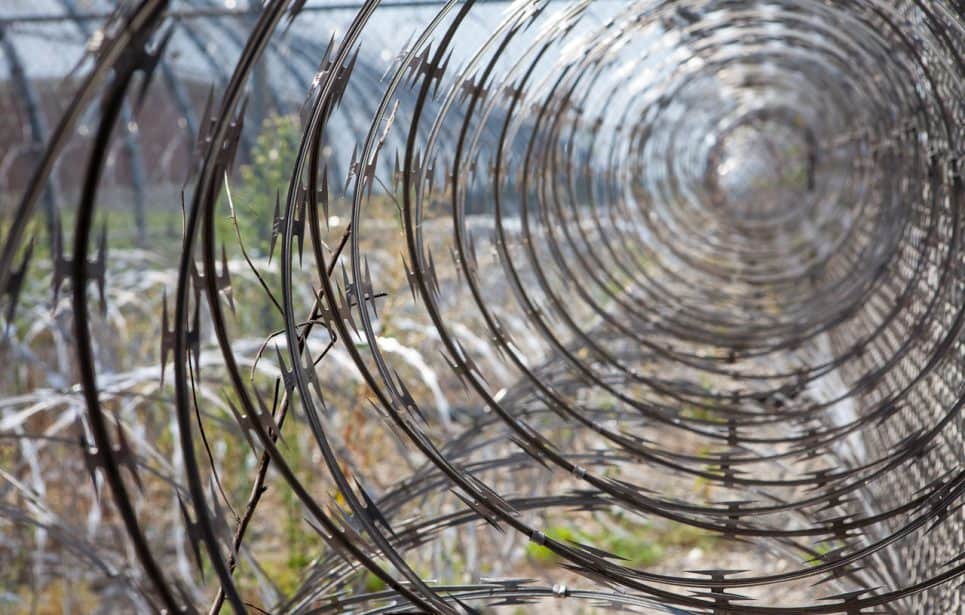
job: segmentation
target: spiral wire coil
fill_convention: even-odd
[[[0,255],[8,354],[18,347],[11,329],[32,285],[54,288],[76,387],[56,430],[38,434],[13,427],[32,398],[30,386],[7,384],[0,429],[24,457],[5,468],[0,520],[43,528],[142,609],[171,612],[402,612],[461,613],[522,606],[539,613],[561,599],[588,607],[659,613],[770,614],[965,613],[965,420],[965,271],[962,170],[965,129],[965,10],[954,0],[692,0],[361,3],[353,6],[274,0],[232,16],[215,4],[140,0],[73,18],[89,29],[88,49],[48,126],[27,112],[35,147],[27,175],[5,178],[16,197],[7,209]],[[171,247],[164,296],[121,298],[114,289],[138,278],[112,274],[112,233],[100,230],[105,198],[118,154],[134,122],[191,138],[169,162],[183,183],[183,225]],[[716,550],[758,548],[749,569],[664,570],[642,565],[610,545],[552,532],[546,518],[561,514],[687,526],[718,540]],[[297,586],[256,607],[234,574],[265,517],[258,504],[269,483],[285,490],[324,547],[304,568]],[[124,424],[109,325],[126,313],[115,301],[132,301],[158,325],[146,345],[160,358],[161,374],[151,371],[152,412],[173,427],[177,464],[159,463]],[[85,537],[80,520],[55,520],[18,467],[52,475],[58,468],[34,460],[42,445],[83,462],[123,532],[137,570],[121,572]],[[479,531],[491,542],[520,538],[551,554],[567,584],[520,578],[437,579],[414,563],[430,551],[437,560]],[[283,177],[258,179],[273,194],[271,215],[247,223],[236,167],[251,160],[258,129],[283,141],[263,113],[273,97],[302,99]],[[223,496],[205,429],[223,429],[259,463],[219,470],[250,477],[252,494],[233,507]],[[190,70],[213,84],[204,107],[175,74],[180,57],[203,48],[202,19],[237,45],[231,63],[211,55]],[[157,480],[198,569],[171,567],[173,542],[156,531],[146,505]],[[350,401],[377,426],[381,444],[359,455],[344,441]],[[44,18],[2,15],[4,54],[14,67],[16,28],[43,27]],[[432,356],[418,358],[390,332],[401,328],[423,332]],[[154,172],[159,157],[131,150],[127,173]],[[392,465],[392,487],[374,490],[378,463]],[[337,33],[320,27],[330,10],[347,16]],[[271,316],[242,322],[243,307],[256,302]],[[159,98],[174,111],[152,118],[144,113]],[[64,166],[76,177],[76,190],[61,190]],[[249,254],[266,242],[267,271]],[[49,236],[49,266],[33,254]],[[30,84],[20,80],[18,101],[31,101]],[[378,586],[359,587],[360,570]],[[310,457],[314,476],[297,468]]]

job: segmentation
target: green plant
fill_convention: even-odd
[[[297,115],[276,115],[266,119],[252,148],[250,162],[240,167],[230,186],[234,214],[245,248],[252,257],[267,257],[270,247],[275,207],[279,199],[283,200],[287,191],[301,133]],[[218,235],[225,242],[234,243],[236,232],[230,216],[229,205],[224,198],[218,210],[225,212],[225,216],[219,218],[217,227]]]

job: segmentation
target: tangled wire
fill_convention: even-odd
[[[965,420],[965,269],[962,171],[965,128],[965,9],[953,0],[641,0],[634,2],[520,0],[493,8],[474,0],[420,3],[418,28],[396,22],[396,5],[370,0],[356,7],[345,31],[324,35],[305,0],[269,0],[250,14],[237,62],[197,117],[180,234],[163,297],[129,297],[158,323],[147,344],[162,366],[151,374],[151,411],[119,408],[117,368],[108,324],[119,317],[108,231],[98,229],[103,181],[118,127],[159,93],[153,75],[173,60],[191,10],[160,0],[122,3],[93,35],[86,58],[5,227],[0,270],[8,332],[33,277],[51,285],[66,320],[74,403],[59,405],[62,455],[79,455],[125,533],[136,570],[110,563],[73,519],[55,517],[23,476],[44,436],[18,428],[33,384],[10,390],[0,415],[3,437],[21,448],[7,469],[0,519],[43,528],[139,609],[167,612],[386,612],[473,613],[508,607],[542,612],[563,603],[653,613],[774,614],[965,613]],[[319,64],[304,100],[282,186],[268,185],[272,212],[245,225],[245,195],[235,188],[239,156],[250,160],[253,100],[267,95],[258,73],[287,70],[270,51],[281,44]],[[297,584],[284,591],[255,548],[269,484],[284,492],[321,545],[301,567]],[[714,541],[711,570],[648,566],[609,538],[644,526],[688,528]],[[33,223],[58,164],[81,168],[73,215],[50,218],[49,267],[34,255],[41,236]],[[561,582],[486,576],[513,572],[495,546],[522,538],[556,565]],[[194,556],[194,569],[177,566],[173,534],[155,531],[151,502],[166,501]],[[174,463],[152,453],[150,432],[131,428],[133,413],[170,426]],[[248,453],[243,467],[218,462],[213,430]],[[240,501],[222,488],[226,475],[248,477],[250,489]],[[66,152],[80,122],[94,125],[84,152]],[[261,600],[237,579],[243,564],[262,582]],[[402,330],[425,336],[424,353],[400,341]],[[347,429],[378,431],[359,451]],[[570,518],[583,532],[559,533],[550,519]],[[266,315],[241,317],[245,305],[261,302]],[[754,553],[730,570],[734,551]]]

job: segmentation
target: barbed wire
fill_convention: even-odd
[[[141,569],[121,575],[83,534],[48,510],[38,489],[3,471],[8,487],[31,505],[0,508],[6,520],[44,528],[152,611],[260,611],[236,580],[271,481],[283,484],[326,549],[306,566],[296,590],[274,596],[271,612],[471,612],[564,599],[599,608],[642,612],[771,614],[963,612],[963,387],[962,162],[965,14],[951,2],[645,1],[620,3],[516,1],[482,19],[478,2],[420,3],[411,38],[377,0],[359,3],[348,26],[308,45],[303,1],[271,0],[253,14],[233,68],[225,69],[196,118],[184,91],[179,106],[194,143],[183,199],[183,232],[162,297],[139,308],[159,322],[160,373],[154,398],[173,425],[178,464],[162,472],[113,405],[134,391],[113,371],[103,323],[124,299],[110,289],[111,239],[97,221],[115,133],[143,110],[181,37],[195,37],[179,18],[222,8],[172,9],[165,0],[122,3],[98,29],[6,225],[0,261],[8,346],[17,349],[10,330],[31,275],[51,277],[55,307],[65,286],[74,397],[65,394],[71,436],[25,434],[15,410],[40,399],[11,390],[0,433],[30,450],[37,443],[78,448],[95,486],[103,481]],[[780,556],[782,568],[662,570],[640,565],[606,545],[553,535],[545,514],[595,512],[673,523]],[[256,227],[242,226],[243,196],[232,190],[239,156],[252,156],[252,106],[273,93],[258,71],[294,71],[297,48],[319,62],[301,111],[285,186],[269,186],[274,211]],[[520,578],[435,582],[414,564],[414,552],[481,525],[545,549],[587,588]],[[160,476],[169,484],[196,563],[197,579],[168,567],[170,544],[151,533],[146,482]],[[350,408],[331,392],[348,381],[397,448],[352,452],[332,424]],[[70,229],[48,199],[49,271],[37,262],[36,209],[52,193],[57,165],[81,168]],[[392,316],[426,332],[455,386],[444,391],[430,368],[386,332]],[[247,468],[218,467],[206,430],[227,424],[258,460]],[[376,494],[371,456],[405,468],[406,477]],[[245,471],[253,477],[244,506],[233,506],[221,479]],[[325,496],[297,465],[305,455],[331,485]],[[244,324],[235,312],[258,300],[272,316]],[[67,149],[82,121],[94,129],[82,154]],[[197,590],[206,561],[217,579],[216,597]],[[285,444],[297,429],[311,439],[311,453]],[[270,275],[249,251],[266,238]],[[264,361],[275,361],[268,387],[254,377]],[[275,320],[282,325],[254,347],[248,340]],[[672,487],[683,480],[705,485],[711,496]],[[380,589],[358,589],[360,571],[379,581]],[[814,584],[798,601],[762,597],[786,595]],[[91,286],[98,294],[100,313],[88,306]],[[168,361],[174,396],[163,394]]]

